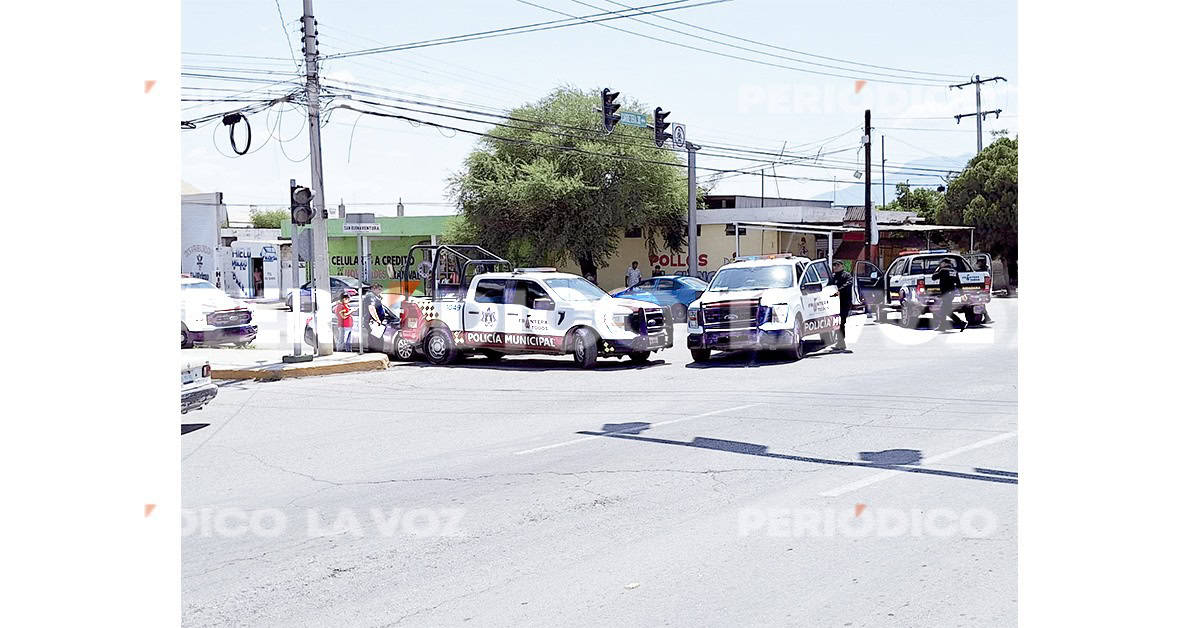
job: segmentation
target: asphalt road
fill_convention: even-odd
[[[183,619],[185,625],[605,625],[991,626],[1016,624],[1017,510],[1017,300],[993,301],[992,326],[945,334],[851,319],[851,353],[816,352],[800,362],[734,353],[697,366],[680,344],[641,368],[605,359],[595,371],[577,371],[569,358],[509,358],[495,366],[472,360],[451,368],[399,362],[389,371],[277,382],[226,384],[211,406],[183,420]]]

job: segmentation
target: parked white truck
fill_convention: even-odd
[[[548,268],[521,268],[506,270],[510,263],[475,245],[420,245],[410,251],[407,267],[415,267],[424,294],[405,295],[394,309],[399,309],[402,317],[402,340],[406,354],[421,353],[433,364],[447,364],[464,354],[481,354],[495,361],[508,354],[571,354],[579,367],[592,368],[599,357],[628,357],[636,364],[645,363],[653,352],[672,347],[671,329],[663,309],[647,302],[614,298],[582,277]]]
[[[834,333],[840,328],[838,289],[830,284],[831,271],[826,260],[812,260],[787,254],[741,257],[719,269],[706,290],[688,310],[688,345],[694,361],[701,362],[709,359],[712,351],[761,350],[785,350],[798,359],[805,354],[804,337],[818,334],[826,345],[835,343]]]

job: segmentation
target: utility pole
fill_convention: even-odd
[[[865,165],[864,172],[864,247],[865,259],[874,263],[874,246],[877,242],[876,230],[874,226],[874,217],[871,205],[871,191],[872,187],[871,178],[871,113],[869,109],[865,111],[863,143],[864,149],[864,161]]]
[[[701,147],[686,141],[686,147],[688,154],[688,276],[698,277],[698,249],[696,203],[696,152]]]
[[[313,283],[314,313],[313,320],[317,343],[316,354],[321,356],[333,354],[329,265],[327,215],[324,202],[324,190],[319,117],[320,112],[316,21],[314,17],[312,0],[303,0],[303,48],[306,65],[306,85],[310,146],[310,160],[314,215],[312,219],[313,243]]]
[[[962,118],[974,116],[976,118],[977,136],[977,154],[981,152],[983,147],[982,134],[982,123],[988,114],[994,114],[998,119],[1001,109],[986,111],[981,111],[981,84],[994,81],[1008,81],[1005,77],[997,76],[987,79],[981,79],[977,73],[972,80],[965,83],[949,86],[953,88],[961,89],[968,85],[975,85],[976,97],[976,112],[972,114],[961,114],[955,115],[956,123],[960,123]]]
[[[885,144],[886,136],[881,134],[881,205],[885,207],[887,203],[886,180],[886,146]]]

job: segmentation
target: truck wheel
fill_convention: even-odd
[[[572,335],[571,346],[574,359],[577,366],[586,369],[594,368],[597,359],[598,349],[596,339],[591,331],[586,328],[580,328]]]
[[[415,351],[415,346],[410,342],[401,337],[397,333],[393,349],[393,354],[397,359],[406,361],[413,359]]]
[[[181,323],[181,349],[191,348],[193,344],[189,337],[188,332],[186,325]]]
[[[672,322],[679,322],[686,321],[687,311],[683,304],[679,303],[671,305],[670,311]]]
[[[900,322],[901,326],[910,329],[915,329],[918,325],[920,314],[917,309],[906,305],[902,305]]]
[[[711,356],[711,350],[706,348],[704,349],[691,349],[690,352],[694,362],[705,362],[709,360]]]
[[[969,307],[965,313],[966,321],[969,326],[977,326],[983,323],[985,316],[983,312],[977,314],[973,311],[973,307]]]
[[[804,358],[805,354],[805,349],[803,335],[803,328],[804,324],[803,320],[797,320],[796,326],[794,331],[795,339],[795,345],[792,350],[792,357],[797,360]]]
[[[651,352],[647,351],[643,351],[641,352],[632,352],[629,356],[633,364],[638,365],[646,364],[650,358]]]
[[[430,363],[437,365],[445,365],[453,362],[457,355],[457,350],[455,346],[453,336],[447,328],[438,326],[431,330],[425,338],[425,353]]]

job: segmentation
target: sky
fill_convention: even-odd
[[[1015,137],[1019,123],[1015,3],[735,0],[700,6],[603,24],[667,40],[657,41],[594,24],[326,61],[320,71],[330,86],[340,81],[468,105],[488,110],[505,110],[538,100],[559,85],[589,89],[612,88],[650,108],[660,106],[672,112],[669,121],[686,124],[688,140],[700,145],[698,167],[760,170],[773,159],[729,160],[705,154],[705,143],[740,146],[859,163],[864,109],[872,109],[874,181],[873,200],[880,201],[878,166],[883,146],[888,168],[908,166],[960,169],[975,152],[974,118],[955,123],[953,114],[975,112],[974,88],[949,89],[975,74],[1007,78],[982,86],[982,109],[1003,109],[1001,117],[984,122],[984,145],[1002,128]],[[445,182],[477,142],[474,136],[338,109],[321,130],[327,206],[394,216],[396,199],[403,198],[407,215],[451,213]],[[527,0],[551,11],[517,0],[413,2],[315,0],[320,53],[329,54],[413,42],[621,9],[611,0]],[[251,153],[234,156],[225,127],[219,121],[182,132],[182,179],[199,190],[223,192],[233,220],[243,219],[252,203],[266,209],[286,203],[289,178],[309,184],[307,120],[302,109],[285,103],[251,117]],[[300,1],[266,0],[185,0],[182,5],[182,63],[185,73],[287,80],[293,51],[301,62],[299,29]],[[829,199],[835,191],[838,204],[862,203],[863,185],[851,183],[860,165],[827,163],[825,168],[778,165],[766,172],[765,195]],[[184,75],[182,98],[226,97],[254,88],[239,98],[272,98],[287,88]],[[765,183],[758,175],[724,176],[714,183],[710,172],[699,172],[700,185],[714,185],[713,194],[761,194]],[[243,104],[181,102],[181,119],[237,108]],[[894,173],[887,177],[889,200],[898,181],[937,183],[936,178]],[[891,77],[902,72],[846,62],[901,69],[921,81]],[[424,116],[444,123],[484,130],[484,126]],[[645,6],[662,0],[619,0],[627,6]],[[695,48],[755,59],[761,63],[712,54]],[[770,174],[819,180],[771,179]]]

